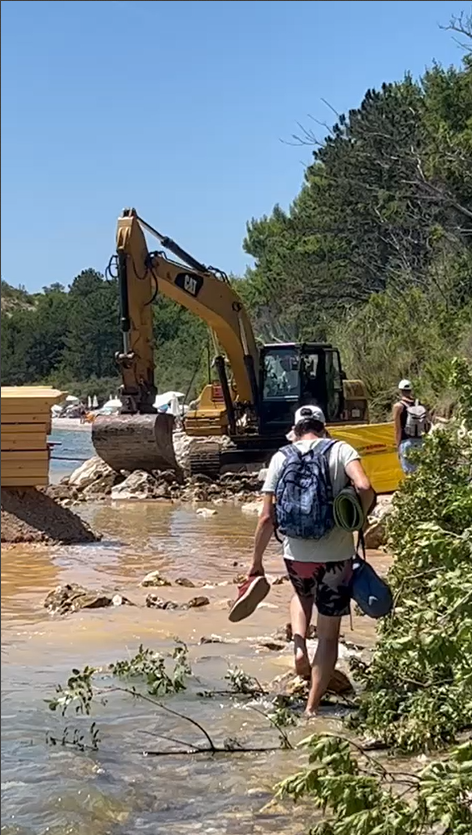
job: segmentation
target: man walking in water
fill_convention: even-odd
[[[312,679],[306,711],[307,716],[315,715],[333,673],[337,660],[341,618],[349,613],[350,603],[349,585],[352,572],[352,560],[355,550],[353,534],[331,524],[328,532],[319,538],[308,538],[285,536],[283,546],[285,563],[295,593],[291,603],[291,619],[294,641],[296,673]],[[317,467],[322,456],[326,456],[326,473],[330,483],[331,499],[351,482],[356,490],[366,515],[373,502],[374,493],[362,466],[358,452],[348,444],[325,439],[325,416],[318,406],[303,406],[295,413],[294,442],[295,454],[301,457],[310,455]],[[263,488],[264,502],[255,535],[253,562],[246,582],[240,589],[238,599],[231,610],[230,619],[236,622],[250,615],[268,592],[269,585],[264,575],[263,556],[276,526],[274,498],[288,460],[289,447],[276,453],[271,461]],[[317,624],[318,644],[312,667],[309,660],[306,641],[315,603],[318,611]],[[319,517],[331,513],[331,508],[318,503]],[[299,492],[297,500],[301,510],[305,493]]]
[[[395,441],[402,469],[405,474],[414,473],[418,465],[411,462],[408,457],[408,453],[412,449],[421,447],[423,443],[423,437],[429,429],[430,423],[426,408],[414,399],[411,381],[407,379],[402,379],[398,386],[400,398],[393,408],[393,416],[395,435]]]

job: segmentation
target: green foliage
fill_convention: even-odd
[[[235,692],[244,695],[254,695],[264,693],[263,689],[257,679],[248,675],[238,668],[229,669],[225,675],[225,680],[229,681],[232,689]]]
[[[471,798],[472,794],[472,744],[467,742],[455,749],[447,760],[429,763],[419,774],[396,773],[387,769],[357,746],[354,752],[350,741],[341,737],[313,735],[302,743],[308,750],[310,767],[283,781],[277,788],[279,798],[290,797],[296,800],[307,797],[324,815],[323,820],[318,820],[310,830],[310,835],[427,835],[436,830],[444,835],[468,835],[472,826]]]
[[[52,384],[83,399],[96,394],[102,401],[118,391],[121,381],[114,357],[121,348],[121,335],[119,329],[119,293],[116,279],[107,280],[95,270],[90,269],[82,271],[73,281],[67,293],[63,285],[56,283],[44,288],[43,292],[31,297],[23,288],[17,290],[4,282],[2,286],[2,325],[1,338],[3,383],[8,386],[42,382]],[[208,378],[208,337],[204,323],[173,302],[158,295],[154,310],[154,333],[156,345],[156,379],[160,391],[179,389],[193,398]]]
[[[191,675],[191,668],[188,661],[188,650],[184,643],[180,643],[175,646],[171,657],[175,662],[172,672],[168,672],[165,658],[161,655],[140,645],[137,654],[129,660],[118,661],[110,665],[110,670],[116,677],[129,680],[137,679],[145,682],[149,694],[153,696],[161,696],[186,690],[186,678]]]
[[[241,284],[241,291],[255,318],[257,330],[266,339],[327,339],[339,345],[348,377],[366,380],[374,419],[388,416],[398,378],[411,376],[422,399],[445,414],[453,404],[453,393],[447,385],[452,357],[459,353],[472,361],[472,138],[472,58],[467,54],[461,67],[445,69],[435,64],[418,83],[409,76],[399,83],[383,84],[380,90],[368,90],[360,106],[341,116],[322,143],[308,130],[295,140],[316,147],[300,193],[286,213],[276,205],[271,215],[249,222],[244,248],[256,261]]]
[[[47,703],[51,711],[55,711],[59,709],[62,715],[65,715],[70,705],[74,703],[76,713],[90,715],[93,698],[94,694],[93,689],[93,677],[97,671],[94,667],[85,666],[83,670],[73,669],[65,687],[58,685],[56,688],[57,695]]]
[[[458,396],[457,416],[448,426],[435,431],[425,439],[424,447],[417,456],[419,463],[417,471],[405,480],[394,498],[394,506],[388,530],[390,551],[395,559],[388,578],[396,599],[393,614],[381,623],[372,663],[367,667],[358,666],[357,673],[364,687],[358,712],[350,724],[370,732],[388,744],[408,752],[434,748],[453,741],[459,732],[472,724],[472,468],[472,371],[464,361],[454,361],[452,381]]]

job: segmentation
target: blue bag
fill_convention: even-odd
[[[366,561],[364,537],[362,531],[359,534],[359,542],[362,548],[363,556],[357,553],[353,560],[352,566],[353,570],[350,587],[351,597],[365,614],[374,619],[387,616],[393,608],[393,596],[388,584],[378,575],[373,567]]]
[[[335,441],[331,440],[321,439],[314,448],[303,454],[294,444],[281,449],[286,458],[275,492],[276,504],[275,508],[277,527],[283,535],[293,538],[319,540],[334,528],[333,495],[329,469],[328,454]]]

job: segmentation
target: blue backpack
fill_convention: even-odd
[[[285,462],[275,492],[276,504],[275,508],[277,527],[283,535],[293,538],[319,540],[334,528],[333,501],[333,493],[329,470],[328,453],[336,441],[332,440],[322,439],[308,453],[303,453],[294,445],[283,447],[281,451],[285,456]]]

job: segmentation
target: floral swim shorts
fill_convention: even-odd
[[[352,575],[352,559],[334,562],[320,563],[304,562],[285,559],[285,563],[289,577],[295,592],[300,597],[314,597],[314,601],[319,613],[326,616],[335,617],[340,617],[350,614],[350,582]]]

